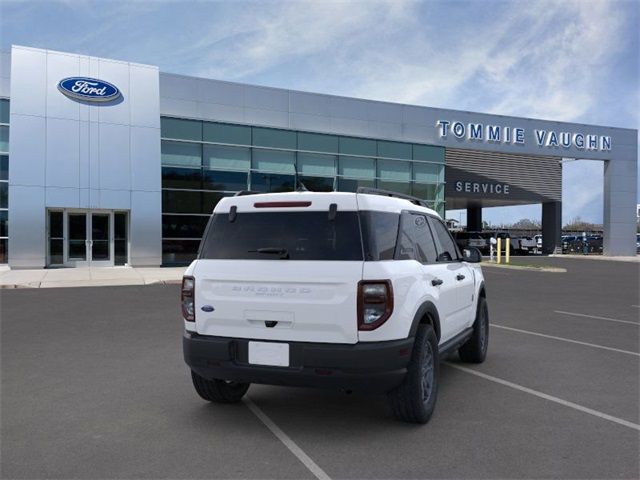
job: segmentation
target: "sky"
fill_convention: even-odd
[[[0,1],[0,25],[1,49],[8,50],[12,44],[23,45],[157,65],[161,71],[269,86],[418,105],[638,129],[640,121],[640,0],[484,1],[308,1],[80,1]],[[563,222],[577,217],[597,223],[602,223],[603,162],[576,161],[563,164]],[[541,205],[483,209],[484,219],[495,224],[512,222],[524,218],[541,219]],[[450,211],[448,217],[465,219],[464,212]]]

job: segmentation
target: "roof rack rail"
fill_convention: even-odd
[[[261,193],[263,192],[261,192],[246,190],[247,191],[242,191],[236,192],[233,196],[235,197],[240,196],[244,196],[257,194]]]
[[[356,193],[368,194],[384,196],[396,198],[403,199],[407,200],[417,205],[425,207],[430,208],[426,201],[414,196],[404,194],[386,190],[379,189],[368,187],[358,187]]]

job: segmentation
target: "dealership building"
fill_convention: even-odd
[[[164,73],[154,66],[13,45],[11,52],[2,52],[0,67],[0,262],[15,268],[73,266],[150,266],[186,264],[195,256],[208,216],[219,199],[240,191],[273,192],[294,190],[298,182],[315,191],[354,191],[363,185],[418,196],[443,216],[446,209],[467,209],[468,230],[481,230],[483,207],[541,204],[544,251],[550,253],[560,244],[562,201],[562,160],[569,158],[604,161],[604,254],[609,255],[636,255],[637,130],[569,123],[398,104],[264,87]]]

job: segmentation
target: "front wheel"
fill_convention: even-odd
[[[434,411],[437,397],[439,369],[438,344],[436,335],[431,325],[421,325],[418,329],[412,354],[405,378],[401,384],[387,394],[390,405],[394,415],[399,420],[412,423],[427,423]]]
[[[240,401],[247,391],[250,385],[249,383],[245,383],[231,382],[217,379],[209,380],[202,377],[191,370],[192,381],[195,389],[199,396],[205,400],[216,403],[236,403]]]
[[[468,363],[480,363],[484,362],[487,353],[489,336],[489,317],[487,303],[485,297],[480,297],[478,301],[477,312],[473,328],[473,332],[470,338],[459,348],[458,352],[461,360]]]

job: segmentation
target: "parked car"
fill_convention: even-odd
[[[478,248],[482,253],[486,252],[489,248],[489,242],[487,238],[483,237],[481,232],[454,231],[456,232],[452,232],[454,238],[459,248],[462,249],[469,247],[473,247]]]
[[[181,304],[184,325],[183,350],[196,392],[205,400],[220,403],[240,402],[251,383],[329,388],[385,393],[395,416],[402,421],[426,423],[434,412],[439,384],[439,360],[455,350],[463,362],[480,363],[486,358],[489,334],[489,317],[479,251],[473,247],[460,251],[439,215],[416,198],[365,189],[355,193],[291,192],[224,197],[216,206],[206,229],[197,259],[187,268],[182,284]]]

